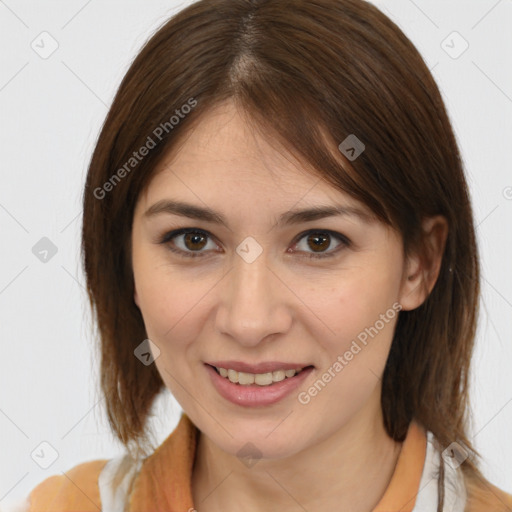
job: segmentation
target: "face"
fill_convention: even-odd
[[[380,400],[380,385],[396,322],[409,290],[401,236],[373,218],[365,206],[325,182],[287,154],[277,150],[250,129],[230,102],[206,115],[176,153],[161,165],[146,192],[139,198],[134,215],[132,234],[132,260],[136,290],[134,299],[143,316],[148,337],[160,351],[155,362],[162,379],[196,426],[223,450],[234,455],[249,440],[268,458],[291,456],[338,432],[365,409],[375,414]],[[325,208],[339,208],[339,214],[294,215],[289,212]],[[232,370],[227,379],[216,372],[214,363]],[[306,368],[291,378],[280,370],[294,367]],[[191,206],[180,210],[170,202]],[[268,385],[269,372],[278,382]],[[256,383],[248,373],[256,373]]]

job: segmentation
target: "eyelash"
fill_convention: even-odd
[[[178,236],[193,233],[202,235],[209,238],[214,238],[206,231],[195,228],[183,228],[166,233],[156,242],[163,245],[168,245],[169,250],[182,256],[191,258],[198,257],[205,257],[205,252],[189,252],[174,248],[170,244],[171,240]],[[342,234],[328,230],[312,229],[298,235],[296,244],[305,237],[310,234],[319,233],[331,236],[341,242],[341,245],[329,253],[307,253],[301,256],[308,259],[325,259],[333,257],[344,247],[348,247],[351,243],[349,239]]]

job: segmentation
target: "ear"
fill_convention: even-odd
[[[140,306],[139,304],[137,291],[135,287],[134,288],[134,301],[137,306],[140,310]]]
[[[422,224],[423,234],[423,240],[420,242],[419,247],[415,252],[406,258],[402,280],[400,294],[400,300],[403,310],[413,310],[420,306],[427,298],[433,289],[438,277],[441,266],[448,230],[448,224],[445,217],[439,215],[424,219]]]

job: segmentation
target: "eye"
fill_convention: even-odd
[[[350,245],[350,240],[342,234],[326,230],[310,230],[300,235],[299,236],[293,246],[295,248],[299,247],[299,252],[307,253],[300,257],[313,258],[326,258],[335,256],[340,250]],[[210,239],[211,235],[207,232],[196,228],[185,228],[172,231],[163,236],[157,243],[168,245],[169,250],[185,257],[204,257],[208,251],[202,249],[208,249],[208,242],[214,246],[209,248],[214,250],[217,246]],[[332,244],[332,238],[338,240],[338,246],[333,250],[327,252],[327,250]],[[312,249],[313,253],[308,253],[308,249]],[[296,250],[287,250],[288,254]],[[305,239],[305,243],[300,242]]]
[[[195,228],[185,228],[167,233],[158,243],[167,244],[169,249],[173,252],[178,253],[186,257],[203,257],[205,251],[202,251],[208,244],[209,233]],[[176,238],[179,242],[174,242]],[[172,247],[177,245],[178,248]]]
[[[350,245],[349,239],[343,235],[339,233],[326,230],[311,230],[298,236],[299,243],[294,244],[294,247],[302,247],[302,250],[306,250],[305,258],[327,258],[335,256],[340,250]],[[328,249],[332,244],[332,240],[333,238],[339,241],[337,248],[328,252],[324,249]],[[313,253],[307,253],[307,249],[312,249]],[[300,243],[301,240],[305,240],[305,243]]]

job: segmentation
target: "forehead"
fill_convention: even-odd
[[[172,152],[161,164],[157,171],[172,167],[177,170],[186,167],[191,170],[195,167],[199,174],[207,174],[210,179],[220,178],[234,172],[238,177],[247,178],[255,173],[261,176],[263,170],[269,171],[276,179],[297,178],[301,175],[308,181],[314,179],[313,172],[281,146],[258,132],[256,125],[248,121],[247,117],[240,112],[232,101],[228,101],[203,114],[194,127],[177,150]]]
[[[331,185],[309,164],[299,160],[274,140],[261,134],[236,107],[233,102],[228,101],[205,113],[176,150],[170,153],[158,166],[145,194],[145,203],[162,199],[166,194],[181,195],[210,202],[216,196],[227,200],[236,196],[245,198],[246,203],[258,201],[269,206],[275,202],[290,206],[298,202],[312,203],[329,200],[355,206],[364,206],[347,194]]]

